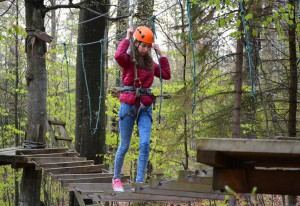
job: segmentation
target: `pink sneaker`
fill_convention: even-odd
[[[113,190],[117,192],[124,192],[124,190],[120,179],[113,179],[112,184]]]

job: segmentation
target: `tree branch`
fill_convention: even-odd
[[[7,8],[5,12],[0,15],[0,17],[4,15],[9,11],[15,0],[14,0],[12,1],[11,2],[11,3],[9,7]],[[0,2],[3,2],[7,0],[5,0],[0,0]]]
[[[83,6],[85,3],[85,1],[75,4],[71,3],[73,2],[71,0],[68,5],[58,5],[46,7],[45,12],[46,13],[52,10],[63,8],[71,8],[84,9],[93,13],[97,15],[105,17],[107,20],[112,21],[117,21],[121,19],[128,18],[130,15],[119,16],[114,18],[109,17],[108,14],[109,13],[103,14],[98,12],[84,6]]]

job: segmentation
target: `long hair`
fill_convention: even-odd
[[[151,55],[151,52],[150,52],[144,56],[140,55],[139,50],[138,52],[138,47],[134,46],[133,47],[133,52],[131,49],[130,52],[131,58],[133,58],[133,53],[134,51],[136,62],[137,60],[137,67],[141,69],[146,69],[144,70],[151,71],[153,68],[153,59]],[[134,43],[135,44],[136,40]]]

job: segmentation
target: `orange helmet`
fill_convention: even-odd
[[[139,26],[135,31],[133,35],[134,38],[138,41],[144,42],[145,43],[152,44],[154,41],[154,35],[151,29],[145,26]]]

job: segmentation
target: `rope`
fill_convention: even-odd
[[[23,144],[24,148],[29,149],[42,149],[46,147],[46,144],[42,142],[37,142],[28,140],[24,140]]]
[[[251,90],[250,92],[254,99],[254,102],[256,102],[255,92],[253,76],[253,64],[251,56],[251,47],[249,41],[246,25],[245,16],[245,12],[242,4],[243,0],[240,0],[240,6],[241,14],[243,25],[245,37],[246,43],[246,49],[248,57],[249,67],[250,78],[251,86]]]
[[[195,56],[194,47],[194,43],[192,35],[191,26],[192,22],[191,21],[191,5],[189,0],[187,0],[187,9],[188,19],[189,29],[190,43],[192,51],[193,65],[194,70],[193,71],[193,79],[194,91],[194,95],[192,109],[192,113],[194,112],[196,105],[196,69]]]
[[[87,94],[88,100],[89,114],[90,130],[91,128],[92,119],[91,104],[91,100],[89,91],[87,79],[85,66],[84,61],[84,52],[83,45],[79,45],[81,46],[82,59],[82,63],[83,71],[85,82]]]
[[[99,98],[98,111],[97,116],[96,125],[93,131],[93,134],[95,134],[98,129],[98,125],[100,117],[101,111],[102,96],[103,82],[102,76],[103,66],[103,41],[100,41],[100,51],[101,49],[100,56],[100,87]]]
[[[85,45],[89,45],[98,43],[102,40],[103,41],[108,41],[114,39],[119,36],[121,36],[127,31],[125,30],[119,33],[106,38],[104,38],[98,41],[91,42],[85,43],[78,43],[77,46]],[[161,12],[155,15],[156,16],[158,16],[162,14],[173,7],[178,4],[178,1],[175,2],[175,3],[171,5]],[[152,17],[151,15],[151,17],[143,21],[136,25],[141,25],[145,23],[146,22],[148,22]],[[129,18],[134,18],[132,17],[131,17]],[[132,1],[134,0],[130,0]],[[131,19],[130,20],[131,22]]]
[[[298,18],[300,18],[300,0],[298,0]]]
[[[66,43],[63,43],[64,47],[64,58],[66,59],[67,69],[67,88],[68,96],[69,106],[69,110],[68,119],[70,119],[71,110],[71,106],[70,93],[70,82],[69,75],[70,77],[69,72],[69,64],[67,56],[67,52]]]
[[[158,60],[158,61],[160,76],[160,103],[159,109],[158,120],[159,125],[161,121],[161,117],[162,101],[162,95],[163,87],[162,74],[162,70],[157,51],[155,49],[156,56]],[[151,17],[152,21],[152,30],[156,39],[157,39],[156,31],[155,26],[155,20],[156,16],[153,16]]]

